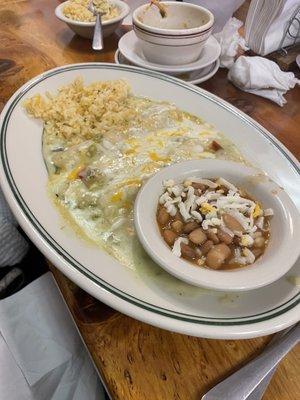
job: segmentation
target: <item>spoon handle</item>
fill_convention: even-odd
[[[275,366],[265,377],[260,383],[247,398],[247,400],[261,400],[273,376],[276,371],[277,366]],[[267,346],[269,346],[273,345],[292,329],[294,327],[290,327],[286,329],[282,331],[281,331],[274,335],[270,342]]]
[[[274,367],[265,377],[261,382],[250,394],[247,398],[246,400],[261,400],[271,380],[273,376],[276,371],[276,367]]]
[[[300,324],[298,324],[288,332],[288,333],[273,344],[267,347],[263,353],[224,381],[216,386],[203,396],[202,400],[223,400],[227,399],[234,400],[245,400],[281,360],[300,340]]]
[[[93,50],[102,50],[103,48],[103,41],[102,28],[101,17],[99,13],[97,13],[96,16],[96,22],[95,26],[93,39],[92,46]]]

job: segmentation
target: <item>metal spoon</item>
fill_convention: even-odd
[[[102,23],[101,18],[104,14],[105,13],[98,12],[95,6],[94,5],[93,0],[90,0],[88,6],[89,11],[95,16],[96,16],[96,20],[92,45],[93,50],[101,50],[104,48],[103,44],[103,40]]]
[[[150,5],[152,5],[156,6],[159,10],[161,17],[164,18],[168,15],[167,14],[165,6],[160,3],[159,0],[150,0]]]
[[[300,340],[300,325],[299,323],[286,334],[267,347],[265,351],[255,359],[251,361],[245,366],[225,380],[217,385],[202,397],[202,400],[243,400],[251,398],[250,396],[255,393],[256,399],[261,393],[259,386],[269,374],[271,379],[273,369],[281,360]],[[266,383],[265,388],[268,382],[267,378]]]
[[[265,377],[260,383],[259,385],[255,387],[255,388],[247,398],[247,400],[261,400],[273,376],[276,371],[277,367],[277,364]],[[279,332],[273,336],[271,340],[268,344],[267,347],[271,346],[279,340],[291,330],[294,326],[292,326],[280,332]]]

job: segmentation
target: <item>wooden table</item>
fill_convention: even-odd
[[[113,399],[132,400],[199,400],[205,392],[252,357],[259,353],[271,337],[265,337],[249,340],[232,341],[199,339],[172,333],[150,326],[123,315],[111,309],[94,299],[67,279],[55,267],[51,268],[82,336]],[[112,61],[119,37],[115,35],[106,41],[104,53],[96,53],[91,50],[90,41],[76,37],[68,27],[54,18],[54,9],[59,2],[52,0],[0,0],[0,109],[15,90],[32,77],[48,69],[64,64],[88,61]],[[258,121],[280,139],[295,156],[300,158],[300,88],[292,90],[286,95],[287,105],[282,108],[264,99],[240,91],[226,81],[226,70],[220,70],[217,75],[200,86],[225,99]],[[300,395],[300,355],[299,348],[293,350],[280,365],[265,395],[263,400],[298,400]]]

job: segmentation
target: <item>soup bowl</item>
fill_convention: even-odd
[[[142,44],[144,55],[149,61],[165,65],[178,65],[191,63],[199,58],[204,45],[211,33],[214,21],[214,17],[212,13],[203,7],[191,3],[172,2],[159,2],[166,9],[166,17],[163,18],[160,13],[158,7],[148,4],[138,7],[133,14],[133,27],[137,36]]]

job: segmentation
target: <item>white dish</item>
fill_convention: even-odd
[[[221,50],[218,41],[212,36],[209,38],[202,51],[201,56],[198,60],[192,63],[178,66],[170,65],[162,65],[149,62],[145,57],[143,53],[141,43],[133,31],[131,31],[122,36],[119,42],[118,46],[121,52],[129,61],[138,66],[148,68],[152,70],[172,74],[179,74],[198,70],[209,66],[219,58]]]
[[[192,62],[199,58],[204,45],[211,34],[214,21],[214,16],[210,11],[203,7],[193,4],[183,2],[169,1],[159,3],[163,6],[167,14],[162,18],[158,7],[150,7],[147,3],[134,10],[133,15],[133,27],[135,32],[141,43],[146,58],[150,61],[166,65],[179,65]]]
[[[297,209],[285,191],[267,177],[262,178],[258,175],[260,171],[237,163],[221,160],[194,160],[175,164],[162,169],[148,180],[140,190],[136,199],[134,212],[135,226],[138,236],[144,248],[151,257],[168,272],[180,279],[193,285],[217,290],[232,291],[242,291],[256,289],[270,284],[282,277],[293,266],[299,255],[300,219]],[[244,189],[263,205],[275,211],[270,223],[270,240],[264,253],[254,264],[237,269],[223,271],[194,266],[193,264],[173,254],[162,238],[156,219],[158,200],[163,191],[163,180],[174,179],[179,183],[185,181],[189,176],[206,178],[215,177],[223,177],[236,186]],[[257,180],[254,184],[253,179]]]
[[[65,1],[57,6],[55,10],[55,14],[57,18],[64,22],[77,34],[82,37],[92,39],[93,37],[95,22],[83,22],[70,19],[65,16],[63,12],[63,9],[68,2],[69,1]],[[119,8],[120,14],[116,17],[102,22],[103,30],[103,37],[106,37],[112,34],[121,24],[124,18],[129,14],[130,10],[129,6],[123,1],[119,0],[110,0],[110,4],[111,3]]]
[[[47,174],[41,151],[42,124],[26,115],[22,106],[23,100],[37,93],[52,92],[81,75],[88,84],[89,81],[124,78],[130,83],[135,94],[176,103],[178,107],[199,116],[212,123],[234,142],[249,161],[262,169],[285,189],[299,209],[300,205],[299,163],[279,141],[252,119],[221,99],[203,90],[171,77],[151,71],[122,65],[94,63],[87,63],[60,67],[46,72],[28,82],[19,89],[5,105],[0,118],[0,152],[0,173],[1,185],[9,204],[22,227],[47,258],[52,262],[67,276],[90,294],[116,309],[141,321],[169,330],[202,337],[236,339],[266,335],[285,328],[299,321],[300,311],[300,288],[285,277],[264,288],[237,294],[204,290],[182,283],[155,265],[150,269],[144,270],[142,261],[137,271],[125,268],[101,250],[79,238],[61,217],[49,198],[47,191]],[[300,265],[299,260],[287,276],[300,276]]]
[[[219,59],[209,66],[202,69],[190,72],[182,73],[179,75],[174,75],[178,78],[182,80],[191,84],[199,84],[209,79],[213,76],[215,75],[219,68],[220,64],[220,63]],[[114,59],[116,64],[133,65],[120,51],[121,50],[117,50],[115,54]],[[173,75],[171,72],[169,75]]]

